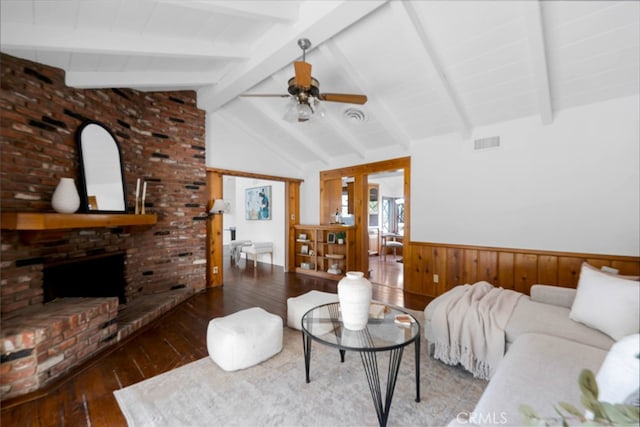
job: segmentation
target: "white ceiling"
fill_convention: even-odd
[[[222,136],[253,141],[295,165],[316,160],[329,164],[334,157],[347,156],[363,159],[376,150],[389,150],[402,156],[408,153],[410,141],[452,132],[468,135],[477,126],[535,115],[548,125],[558,110],[639,93],[640,83],[640,1],[361,1],[61,0],[1,0],[0,5],[1,24],[0,47],[4,53],[65,69],[67,85],[80,88],[125,87],[143,90],[198,90],[198,106],[211,113],[210,122]],[[314,43],[307,56],[322,92],[364,93],[370,100],[363,106],[325,102],[326,116],[320,121],[292,124],[282,119],[288,101],[284,98],[238,98],[243,92],[286,94],[287,80],[294,75],[291,63],[302,55],[296,41],[304,36]],[[344,109],[359,107],[368,119],[362,123],[344,118]]]

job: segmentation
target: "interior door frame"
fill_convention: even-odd
[[[211,208],[215,199],[224,199],[223,190],[223,176],[230,176],[285,182],[285,213],[287,220],[287,225],[285,229],[285,254],[290,254],[289,247],[294,247],[294,226],[299,221],[300,209],[300,185],[303,181],[302,179],[261,174],[217,168],[206,168],[208,194],[207,213]],[[222,215],[208,215],[207,219],[206,252],[206,287],[215,287],[222,286],[224,282],[223,265],[223,220]],[[288,271],[290,266],[295,265],[290,255],[284,257],[284,272]]]
[[[343,177],[354,177],[354,224],[356,228],[356,267],[359,271],[368,272],[368,175],[402,169],[404,178],[405,212],[405,241],[409,243],[410,233],[410,209],[411,197],[410,192],[411,156],[352,166],[320,172],[320,212],[321,224],[327,223],[332,213],[332,208],[335,209],[335,201],[330,197],[335,191],[335,183]],[[407,269],[407,263],[403,263],[403,270]]]

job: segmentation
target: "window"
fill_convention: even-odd
[[[382,233],[388,233],[403,234],[404,230],[404,198],[398,197],[382,197]]]

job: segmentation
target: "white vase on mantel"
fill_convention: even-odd
[[[73,178],[61,178],[53,194],[51,202],[54,210],[59,213],[74,213],[80,208],[80,198]]]
[[[367,326],[369,315],[369,309],[372,297],[372,286],[370,281],[365,278],[363,272],[350,271],[345,274],[347,275],[338,282],[338,296],[343,325],[346,329],[353,330],[362,330]]]

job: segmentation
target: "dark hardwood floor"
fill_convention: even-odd
[[[113,395],[113,391],[125,387],[207,356],[206,333],[208,323],[212,318],[227,315],[246,308],[257,306],[282,317],[286,321],[286,301],[288,297],[297,296],[313,289],[330,292],[337,292],[337,282],[293,273],[284,273],[282,268],[259,262],[257,270],[250,262],[246,267],[243,261],[238,265],[225,266],[225,285],[220,288],[209,289],[192,297],[137,333],[99,355],[66,377],[47,388],[27,396],[2,403],[1,426],[121,426],[127,424]],[[428,301],[419,297],[407,295],[398,287],[374,284],[373,298],[387,303],[422,311]]]
[[[370,275],[369,279],[373,283],[394,287],[402,289],[404,285],[403,274],[403,268],[402,257],[400,256],[395,257],[391,254],[386,256],[381,255],[369,256],[369,269]]]

